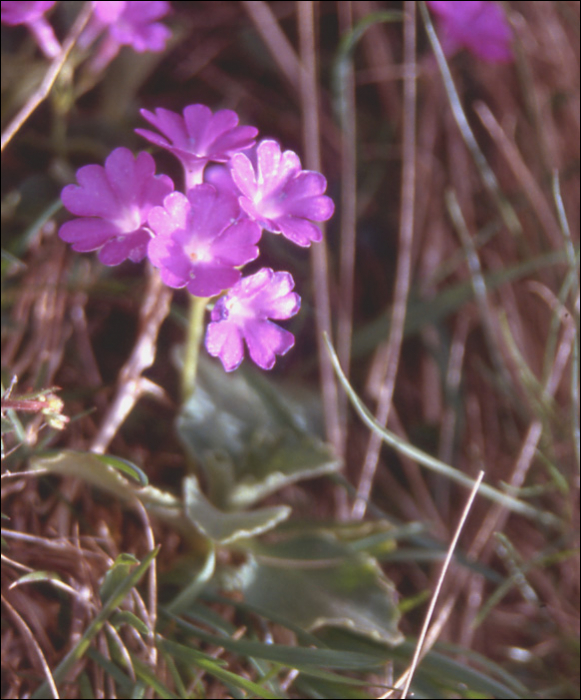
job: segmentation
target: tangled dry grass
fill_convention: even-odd
[[[177,491],[186,467],[178,443],[171,438],[179,390],[170,352],[183,336],[180,293],[151,326],[151,310],[171,300],[141,268],[104,269],[92,257],[73,254],[55,235],[62,216],[48,208],[80,163],[101,162],[111,146],[137,144],[133,132],[138,107],[164,106],[179,111],[192,101],[236,109],[249,122],[301,153],[306,166],[326,173],[338,209],[319,252],[294,254],[288,260],[303,295],[304,318],[293,353],[281,365],[277,374],[317,388],[319,376],[312,359],[319,347],[327,436],[346,463],[343,474],[353,493],[320,478],[282,492],[307,519],[376,517],[355,492],[401,523],[426,523],[435,542],[448,543],[464,502],[465,490],[381,446],[348,408],[317,334],[332,324],[339,356],[357,392],[392,432],[472,477],[483,468],[486,482],[507,489],[552,516],[550,523],[520,516],[484,498],[478,499],[460,541],[461,554],[475,566],[454,565],[435,617],[438,643],[469,665],[473,651],[499,664],[539,697],[579,697],[579,401],[578,378],[579,326],[579,2],[505,2],[517,38],[515,64],[494,66],[462,54],[449,62],[464,113],[497,183],[486,182],[456,122],[446,89],[418,16],[418,44],[406,66],[401,22],[377,23],[365,30],[343,75],[340,93],[331,92],[340,39],[368,15],[402,5],[369,0],[353,3],[179,2],[173,47],[160,57],[125,57],[65,116],[56,101],[41,105],[3,153],[2,245],[22,262],[3,262],[2,366],[4,385],[17,375],[17,389],[59,387],[70,421],[60,433],[50,429],[43,413],[24,416],[26,443],[4,459],[1,509],[8,518],[2,562],[2,697],[30,697],[103,609],[99,593],[103,577],[121,552],[140,558],[159,544],[159,557],[139,588],[133,588],[126,608],[147,622],[145,634],[107,622],[60,695],[79,698],[88,687],[100,697],[115,697],[114,681],[96,657],[107,657],[106,632],[177,693],[170,663],[153,642],[158,603],[171,587],[171,575],[193,552],[183,532],[72,477],[57,477],[27,470],[28,457],[47,446],[86,450],[100,440],[102,449],[140,464],[156,487]],[[401,558],[387,556],[384,566],[404,602],[435,587],[441,559],[422,559],[422,548],[400,545]],[[146,327],[156,360],[128,374],[128,361]],[[187,697],[228,697],[224,683],[200,674]],[[124,388],[134,402],[126,421],[111,424],[111,406]],[[405,636],[417,636],[425,608],[412,606],[401,624]],[[228,668],[254,678],[251,666],[209,644],[206,649],[229,660]],[[232,608],[217,603],[214,608],[238,629],[243,627]],[[46,570],[59,578],[39,584],[20,577]],[[265,252],[267,261],[285,255],[273,242]],[[13,87],[4,97],[11,112],[18,93]],[[316,16],[314,44],[310,45],[310,11]]]

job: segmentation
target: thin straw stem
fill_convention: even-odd
[[[404,17],[404,60],[406,68],[404,82],[403,156],[402,171],[402,186],[400,204],[399,248],[395,286],[395,294],[389,340],[388,340],[383,380],[379,398],[376,420],[382,425],[387,425],[394,391],[404,333],[408,299],[411,282],[412,252],[414,221],[416,167],[416,21],[415,2],[406,2]],[[370,435],[367,451],[357,490],[357,498],[353,506],[352,515],[356,520],[364,517],[377,467],[381,445],[381,439],[375,432]]]

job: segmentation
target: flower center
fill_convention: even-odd
[[[250,305],[241,300],[236,297],[225,300],[225,306],[228,311],[228,317],[231,319],[235,319],[239,321],[253,316],[253,311]]]
[[[121,234],[128,234],[134,232],[142,226],[143,222],[141,213],[139,207],[126,207],[118,218],[114,222],[118,228]]]
[[[284,214],[284,201],[287,197],[286,192],[276,191],[275,192],[268,194],[261,199],[257,199],[255,203],[256,208],[265,218],[274,219],[283,214]]]
[[[198,241],[185,246],[185,253],[193,264],[198,264],[211,261],[213,257],[211,249],[206,245],[200,245]]]

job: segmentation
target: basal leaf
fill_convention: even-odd
[[[71,450],[59,450],[61,451],[47,452],[31,458],[31,465],[33,469],[45,469],[50,472],[67,476],[74,476],[114,495],[121,500],[127,500],[133,497],[134,492],[127,479],[111,466],[101,461],[100,456],[91,453]]]
[[[221,369],[207,362],[201,362],[195,392],[183,407],[177,423],[178,432],[187,450],[204,470],[208,485],[208,497],[217,506],[227,509],[242,509],[289,483],[339,470],[340,463],[330,448],[316,433],[316,426],[320,423],[312,396],[307,394],[297,400],[290,392],[250,373],[238,372],[234,375],[226,374]]]
[[[326,626],[341,626],[391,645],[403,641],[397,626],[399,618],[393,585],[385,576],[374,559],[366,555],[353,553],[347,546],[332,538],[305,534],[297,540],[289,540],[269,545],[252,544],[252,549],[260,553],[251,555],[238,574],[237,580],[247,602],[268,611],[273,611],[309,631]]]
[[[291,509],[287,506],[278,506],[247,512],[232,512],[226,513],[221,511],[211,504],[201,491],[197,479],[193,476],[189,476],[184,481],[184,498],[186,515],[200,531],[214,541],[221,544],[227,544],[243,538],[248,538],[270,530],[290,515]]]

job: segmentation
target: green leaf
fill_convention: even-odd
[[[157,677],[155,671],[150,668],[133,655],[132,656],[132,662],[135,670],[136,676],[156,692],[159,697],[168,700],[180,700],[180,696],[169,690]]]
[[[164,651],[176,659],[180,659],[187,663],[202,669],[220,680],[229,686],[240,688],[259,697],[276,700],[277,696],[272,693],[258,684],[227,670],[222,667],[223,662],[209,657],[187,646],[166,640],[162,640],[160,644]]]
[[[318,698],[326,700],[374,700],[372,696],[362,690],[352,687],[346,683],[301,674],[293,683],[293,688],[300,693],[299,697],[306,698]],[[370,686],[369,681],[365,685]]]
[[[378,11],[369,14],[359,21],[351,31],[343,35],[339,49],[338,60],[345,60],[353,51],[357,43],[369,27],[378,23],[403,21],[404,16],[402,12],[398,11]]]
[[[404,16],[401,11],[387,11],[370,12],[355,25],[351,31],[345,33],[341,38],[332,72],[332,81],[335,98],[335,110],[343,127],[345,123],[345,116],[347,109],[345,92],[349,83],[349,72],[352,68],[354,51],[357,44],[367,29],[371,26],[379,23],[388,22],[402,21]]]
[[[139,581],[159,551],[159,546],[146,555],[142,562],[124,579],[120,583],[83,633],[81,638],[66,655],[53,672],[53,678],[57,684],[63,681],[69,671],[87,652],[93,639],[103,628],[107,620],[112,616],[129,592]],[[31,696],[31,700],[39,700],[45,697],[49,691],[48,684],[44,681]]]
[[[30,462],[33,469],[46,470],[52,473],[79,478],[87,483],[108,493],[125,504],[133,502],[138,497],[151,514],[169,525],[181,534],[188,538],[189,542],[199,550],[206,552],[209,545],[208,541],[184,515],[181,500],[172,494],[156,488],[150,485],[138,487],[123,476],[118,469],[112,467],[108,462],[108,458],[104,461],[101,455],[71,450],[45,451],[32,458]]]
[[[185,511],[187,516],[201,532],[216,542],[222,544],[228,544],[240,539],[254,536],[272,529],[280,522],[290,516],[291,510],[288,506],[276,506],[248,512],[230,513],[222,512],[210,503],[201,491],[196,477],[190,476],[184,480],[184,491]]]
[[[12,423],[9,419],[2,416],[1,419],[1,434],[5,434],[14,431],[14,427]]]
[[[19,259],[7,251],[2,248],[0,252],[2,262],[6,262],[8,264],[13,265],[21,269],[26,269],[26,265]]]
[[[30,572],[20,577],[10,585],[10,588],[23,583],[36,582],[44,582],[51,581],[62,582],[62,578],[56,573],[48,571],[39,570],[39,571]]]
[[[195,393],[184,405],[177,421],[178,432],[187,450],[203,469],[208,483],[208,497],[216,506],[227,509],[243,509],[286,485],[300,480],[334,472],[340,468],[340,462],[315,432],[320,423],[320,408],[311,394],[292,396],[289,389],[272,385],[269,381],[252,373],[237,372],[235,376],[223,372],[221,368],[201,358]]]
[[[111,617],[111,624],[118,630],[122,625],[127,624],[137,630],[141,635],[146,636],[148,635],[150,630],[142,620],[129,610],[119,610]]]
[[[418,523],[410,523],[402,527],[397,527],[386,520],[360,521],[326,521],[298,520],[294,519],[278,527],[278,534],[286,537],[291,534],[296,537],[304,534],[330,537],[344,543],[354,552],[364,552],[372,556],[385,556],[396,549],[396,541],[403,537],[407,538],[422,531],[424,527]]]
[[[344,544],[340,542],[330,533],[324,533],[313,530],[313,532],[304,532],[288,537],[277,538],[276,542],[263,543],[258,541],[249,543],[248,547],[254,555],[259,557],[263,560],[271,560],[278,562],[280,566],[294,566],[294,562],[304,562],[306,567],[308,562],[313,562],[317,565],[326,562],[332,562],[339,563],[350,555]]]
[[[435,458],[412,445],[379,424],[352,388],[340,365],[337,355],[326,333],[324,333],[324,338],[335,372],[351,403],[362,420],[368,427],[398,452],[408,457],[434,471],[467,488],[473,488],[474,480],[459,470]],[[547,511],[542,511],[522,501],[502,492],[482,481],[478,493],[512,511],[556,528],[560,527],[561,522],[558,517]]]
[[[99,594],[102,602],[105,603],[122,582],[127,579],[133,566],[139,563],[137,559],[131,554],[121,553],[116,559],[110,569],[106,572],[100,588]]]
[[[281,664],[288,667],[306,671],[321,667],[333,669],[351,670],[375,667],[381,662],[376,656],[347,650],[340,650],[271,644],[243,639],[233,639],[227,636],[213,635],[162,610],[163,615],[171,619],[182,631],[211,644],[220,646],[234,653],[250,658],[254,658]]]
[[[254,553],[236,575],[236,580],[248,603],[287,618],[307,631],[315,630],[325,626],[341,626],[391,645],[399,644],[403,638],[397,627],[399,617],[393,584],[387,579],[374,559],[364,554],[352,552],[348,546],[329,536],[305,534],[297,538],[270,544],[250,543]]]
[[[46,469],[55,473],[78,477],[97,487],[110,492],[124,500],[132,498],[136,495],[131,483],[126,480],[123,475],[128,476],[144,488],[148,485],[147,475],[138,467],[130,461],[110,455],[103,455],[71,450],[61,450],[59,451],[47,451],[36,456],[31,461],[32,467],[36,469]]]
[[[82,672],[79,677],[79,692],[80,700],[92,700],[96,695],[95,691],[92,687],[90,678],[86,672]]]
[[[420,676],[433,683],[435,682],[456,691],[461,687],[467,687],[471,693],[482,693],[483,697],[488,698],[492,697],[514,699],[531,697],[530,691],[521,694],[512,690],[503,682],[499,681],[487,674],[472,668],[466,664],[455,661],[436,651],[431,651],[422,661],[417,672]]]
[[[147,486],[149,482],[146,474],[135,464],[128,460],[113,456],[104,454],[105,455],[94,455],[99,461],[119,471],[139,483],[140,486]]]
[[[283,616],[271,610],[266,610],[257,605],[253,605],[241,600],[235,600],[222,596],[211,590],[206,590],[201,597],[203,601],[231,606],[237,611],[246,616],[251,615],[255,615],[287,629],[294,633],[296,639],[298,644],[304,647],[321,648],[325,646],[315,635],[306,631]],[[189,610],[187,615],[192,619],[204,621],[204,617],[200,617],[199,608],[193,611]],[[231,630],[228,634],[232,634],[236,630]]]
[[[115,682],[127,697],[131,693],[134,683],[116,664],[106,657],[93,647],[89,647],[87,651],[87,656],[97,663]],[[88,697],[95,697],[94,694]]]
[[[79,478],[92,485],[108,492],[122,500],[131,500],[134,496],[134,491],[129,482],[115,469],[102,461],[101,456],[92,453],[69,450],[61,450],[42,453],[32,458],[30,462],[33,469],[45,469],[53,473]]]
[[[487,698],[507,698],[515,700],[532,697],[531,692],[500,667],[481,655],[462,647],[437,643],[437,647],[449,648],[455,656],[466,655],[476,664],[481,667],[486,667],[486,674],[471,667],[465,662],[457,661],[442,653],[432,650],[422,659],[416,671],[411,689],[422,697],[448,697],[461,691],[464,697],[471,697],[465,693],[484,693]],[[411,639],[391,648],[360,636],[346,629],[324,629],[318,635],[328,645],[337,650],[357,651],[386,662],[391,661],[404,668],[408,666],[414,652],[416,641]],[[419,692],[428,687],[429,692]]]
[[[204,542],[198,544],[195,560],[195,565],[187,565],[187,569],[183,578],[186,582],[172,601],[166,606],[168,610],[176,614],[185,609],[191,610],[192,605],[213,575],[215,570],[216,556],[214,543],[208,538],[204,538]],[[177,571],[176,566],[173,571]]]

